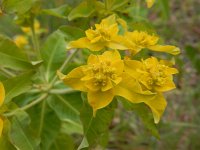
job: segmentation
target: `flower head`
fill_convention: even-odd
[[[152,57],[145,60],[140,61],[132,60],[126,61],[126,71],[130,72],[132,76],[138,80],[142,85],[145,89],[155,92],[164,92],[175,88],[175,83],[174,85],[172,75],[178,73],[177,69],[169,67],[167,64],[169,64],[169,63],[163,60],[159,61],[154,57]]]
[[[28,44],[28,41],[26,37],[22,35],[18,35],[14,37],[14,41],[17,46],[21,48],[25,47],[24,46]]]
[[[70,42],[68,46],[67,45],[67,49],[76,48],[87,48],[91,50],[92,51],[97,51],[101,50],[106,47],[114,49],[125,49],[125,47],[119,43],[121,42],[117,40],[118,32],[119,31],[117,22],[116,21],[115,15],[113,15],[103,20],[102,20],[100,24],[95,24],[95,29],[92,28],[85,31],[86,37],[81,38],[75,41]]]
[[[179,54],[180,53],[180,49],[174,46],[168,45],[162,46],[164,45],[158,45],[158,43],[159,37],[155,35],[148,34],[147,32],[141,31],[136,31],[138,30],[131,32],[126,32],[125,35],[120,38],[125,40],[121,40],[127,48],[133,55],[138,53],[139,52],[144,48],[146,48],[155,51],[160,52],[164,52],[169,53],[175,55]]]
[[[146,0],[147,6],[149,8],[151,8],[155,2],[155,0]]]
[[[0,105],[1,107],[3,103],[5,98],[5,90],[3,85],[0,81]],[[2,133],[3,127],[3,121],[1,117],[0,118],[0,138]]]
[[[87,65],[81,66],[71,71],[68,75],[64,75],[60,73],[57,73],[67,86],[68,85],[77,90],[83,91],[88,93],[87,95],[89,104],[92,106],[94,114],[97,110],[106,106],[112,101],[115,95],[118,95],[126,98],[131,101],[136,103],[145,101],[143,99],[148,99],[153,97],[151,92],[146,92],[146,93],[142,91],[135,79],[131,78],[131,77],[124,73],[124,64],[122,60],[118,51],[114,50],[105,52],[101,55],[90,55],[88,59]],[[132,84],[128,83],[132,80]]]
[[[175,84],[174,84],[172,75],[178,73],[177,69],[170,67],[171,64],[168,62],[163,60],[159,61],[154,57],[152,57],[145,60],[140,61],[132,60],[126,60],[125,63],[125,72],[129,73],[129,74],[139,82],[142,87],[142,89],[146,91],[150,91],[156,93],[156,94],[155,98],[148,101],[144,101],[151,109],[153,113],[154,117],[155,123],[158,123],[162,114],[164,111],[167,104],[162,94],[162,92],[168,91],[173,89],[175,88]]]

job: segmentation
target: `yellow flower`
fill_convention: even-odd
[[[164,111],[167,104],[162,94],[162,92],[168,91],[174,89],[175,85],[173,81],[173,76],[171,75],[178,73],[177,69],[173,68],[169,66],[171,64],[168,62],[163,60],[159,61],[154,57],[152,57],[145,60],[140,61],[132,60],[125,60],[125,71],[138,81],[144,90],[150,91],[157,94],[155,98],[144,102],[151,108],[154,117],[155,123],[158,123],[162,114]]]
[[[147,6],[149,8],[151,8],[155,2],[155,0],[146,0]]]
[[[4,15],[3,14],[3,12],[0,7],[0,16]]]
[[[35,20],[34,23],[34,29],[36,33],[38,33],[40,29],[40,22],[37,20]],[[23,27],[21,28],[24,33],[30,34],[31,32],[31,28],[29,27]]]
[[[157,44],[159,39],[159,37],[155,35],[151,35],[146,32],[142,31],[136,31],[138,30],[131,32],[126,32],[125,35],[120,37],[120,41],[123,41],[123,43],[131,52],[134,55],[139,52],[144,48],[146,48],[155,51],[160,52],[164,52],[169,53],[175,55],[179,54],[180,53],[180,49],[177,47],[169,45],[161,45]]]
[[[100,24],[95,24],[95,29],[92,28],[85,31],[86,37],[81,38],[75,41],[70,42],[68,46],[67,45],[67,49],[76,48],[86,48],[91,50],[92,51],[97,51],[101,50],[106,47],[113,49],[123,49],[127,48],[120,44],[120,42],[117,37],[118,35],[118,31],[119,31],[117,22],[116,21],[115,15],[113,15],[103,20],[102,20]]]
[[[5,98],[5,92],[3,84],[0,82],[0,105],[1,107],[3,103]],[[0,116],[0,137],[1,137],[3,129],[3,120]]]
[[[139,85],[139,83],[134,79],[124,73],[124,64],[122,60],[118,51],[115,50],[111,51],[107,51],[100,55],[90,55],[88,59],[87,65],[81,66],[71,71],[68,75],[64,75],[58,72],[59,77],[63,80],[65,84],[77,90],[87,92],[88,101],[90,105],[91,105],[93,109],[93,113],[95,114],[97,110],[106,106],[112,101],[115,95],[121,96],[133,102],[137,103],[142,102],[145,100],[152,99],[155,95],[151,92],[143,92]],[[131,82],[133,84],[128,84]]]
[[[26,37],[22,35],[18,35],[14,37],[14,41],[17,46],[21,48],[25,47],[24,46],[28,44],[28,41]]]

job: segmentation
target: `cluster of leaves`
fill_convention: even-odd
[[[3,83],[6,93],[4,104],[0,109],[1,115],[4,121],[4,126],[2,135],[0,138],[0,147],[4,150],[16,150],[14,149],[26,150],[45,149],[43,150],[66,149],[84,149],[95,147],[99,145],[106,147],[108,140],[109,128],[114,116],[114,112],[118,102],[117,100],[112,103],[107,107],[98,111],[94,118],[92,109],[87,102],[87,98],[84,94],[66,87],[57,79],[56,71],[60,70],[66,73],[85,61],[83,58],[89,54],[87,50],[76,52],[66,51],[66,43],[84,36],[83,29],[87,28],[92,24],[109,15],[115,13],[127,19],[132,18],[132,13],[138,11],[135,7],[135,3],[130,0],[107,0],[103,1],[85,0],[79,3],[75,0],[76,6],[70,1],[66,1],[66,4],[56,8],[46,9],[43,8],[43,2],[38,0],[1,0],[0,13],[1,17],[7,16],[14,17],[15,23],[21,26],[30,28],[30,35],[26,36],[31,40],[29,47],[19,47],[8,35],[0,35],[0,79]],[[67,25],[62,25],[44,39],[42,34],[36,34],[34,26],[36,18],[41,15],[46,15],[56,17],[60,19],[67,20]],[[120,100],[128,110],[135,111],[141,118],[147,128],[154,136],[159,137],[158,132],[153,120],[153,117],[147,107],[142,104],[133,104],[123,100]]]

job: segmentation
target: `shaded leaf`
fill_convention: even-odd
[[[146,128],[150,131],[152,135],[159,139],[160,137],[159,132],[158,132],[156,124],[154,122],[153,116],[152,114],[146,105],[143,103],[134,104],[125,99],[121,97],[117,97],[118,101],[119,99],[123,104],[125,108],[125,109],[133,111],[139,116],[143,123]]]
[[[27,72],[18,76],[11,78],[3,82],[5,88],[6,94],[6,96],[5,101],[8,102],[13,98],[19,95],[28,91],[31,87],[32,83],[31,78],[34,74],[36,72],[32,71],[28,71],[30,72]]]
[[[46,101],[42,101],[44,102],[41,104],[39,104],[29,110],[29,114],[31,118],[31,126],[35,131],[36,134],[37,132],[37,136],[41,138],[41,141],[40,146],[41,150],[49,150],[50,146],[51,146],[58,135],[60,131],[61,127],[61,123],[59,119],[55,113],[54,112],[54,111],[49,108],[47,104],[46,106]]]
[[[80,93],[73,93],[71,94],[67,94],[66,96],[56,95],[54,97],[54,95],[49,98],[47,102],[48,102],[49,106],[53,109],[61,120],[65,120],[67,121],[69,120],[76,123],[80,123],[80,121],[79,117],[80,113],[79,111],[82,104],[82,99],[81,101]]]
[[[68,15],[71,9],[71,7],[67,4],[65,5],[63,5],[57,8],[49,9],[45,9],[44,8],[43,13],[54,16],[60,18],[67,19],[67,15]]]
[[[84,2],[81,2],[78,6],[73,9],[72,10],[69,14],[68,17],[69,21],[73,20],[77,18],[85,17],[89,17],[95,10],[94,6],[93,8],[91,4],[92,3],[88,4],[87,1],[82,1]]]
[[[54,74],[55,75],[56,72],[59,68],[63,62],[66,58],[66,46],[65,42],[64,37],[60,32],[54,32],[49,36],[44,44],[44,45],[41,50],[42,59],[44,60],[44,64],[46,72],[46,78],[48,82]]]
[[[53,143],[50,148],[50,150],[74,150],[75,148],[73,139],[68,135],[66,134],[59,134]]]
[[[114,114],[114,110],[116,106],[116,101],[114,101],[108,106],[102,109],[98,110],[95,117],[93,117],[93,112],[91,107],[87,102],[86,98],[84,98],[84,104],[80,115],[83,126],[84,132],[84,137],[82,142],[80,146],[79,145],[79,149],[84,149],[82,148],[88,147],[88,143],[90,148],[94,147],[98,144],[101,144],[102,140],[102,138],[105,138],[105,134],[107,134],[109,126],[113,118]],[[105,146],[104,144],[101,146]],[[105,143],[105,142],[106,141],[102,142]]]
[[[169,1],[167,0],[160,0],[158,1],[160,5],[160,6],[163,16],[164,19],[168,19],[170,15]]]
[[[38,149],[39,144],[39,140],[38,140],[30,129],[29,126],[31,120],[30,119],[28,115],[24,112],[19,112],[12,118],[12,122],[10,134],[9,133],[12,142],[18,149],[23,150],[34,150]]]
[[[6,12],[13,13],[18,12],[16,13],[22,14],[28,11],[36,0],[3,0],[3,8]]]
[[[0,35],[0,66],[5,67],[7,67],[16,70],[26,70],[32,68],[32,67],[31,63],[29,63],[25,54],[22,50],[17,47],[13,41],[8,38],[4,36]]]

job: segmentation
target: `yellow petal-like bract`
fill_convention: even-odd
[[[40,22],[37,20],[35,20],[34,23],[34,29],[36,33],[38,33],[40,29]],[[21,28],[24,33],[30,34],[31,32],[31,28],[29,27],[23,27]]]
[[[115,15],[112,15],[107,18],[103,19],[100,24],[95,24],[95,29],[92,28],[85,31],[86,37],[81,38],[75,41],[71,41],[68,45],[67,49],[76,48],[87,48],[91,50],[92,51],[99,51],[106,47],[113,49],[125,49],[127,48],[120,44],[120,41],[116,40],[117,38],[119,29],[118,28],[118,24],[117,24]]]
[[[151,8],[155,2],[155,0],[146,0],[147,6],[149,8]]]
[[[125,49],[127,49],[134,55],[141,51],[144,48],[146,48],[150,50],[160,52],[165,52],[174,55],[176,55],[180,53],[180,49],[174,46],[168,45],[158,45],[158,43],[159,37],[155,35],[151,35],[146,32],[142,31],[138,31],[136,30],[132,32],[126,32],[124,36],[122,37],[121,35],[121,40],[124,46],[128,48]]]
[[[88,102],[92,107],[95,115],[95,111],[106,106],[112,101],[115,95],[118,95],[123,97],[134,103],[139,103],[154,98],[154,94],[151,92],[143,92],[140,87],[140,85],[136,83],[134,84],[135,80],[128,75],[124,73],[124,63],[118,51],[113,50],[111,51],[107,51],[100,55],[90,55],[88,59],[88,64],[74,69],[67,75],[63,75],[60,73],[58,73],[60,78],[62,79],[65,84],[77,90],[88,92]],[[129,85],[132,81],[133,84]]]
[[[5,98],[5,90],[3,85],[0,81],[0,107],[3,103]]]
[[[155,122],[158,123],[162,114],[164,111],[166,106],[166,102],[164,98],[161,93],[164,92],[171,90],[175,88],[175,84],[174,84],[172,75],[178,73],[177,69],[166,66],[167,62],[162,60],[158,61],[156,57],[152,57],[145,60],[140,61],[132,60],[125,60],[125,71],[129,74],[139,82],[143,88],[143,90],[152,91],[150,92],[156,93],[156,97],[155,98],[150,100],[151,101],[144,101],[151,109],[153,113]]]
[[[25,47],[24,46],[28,44],[28,41],[26,37],[22,35],[18,35],[14,37],[14,41],[17,46],[21,48]]]
[[[5,90],[3,85],[0,81],[0,107],[3,103],[5,98]],[[0,118],[0,138],[2,133],[3,127],[3,121],[1,117]]]

